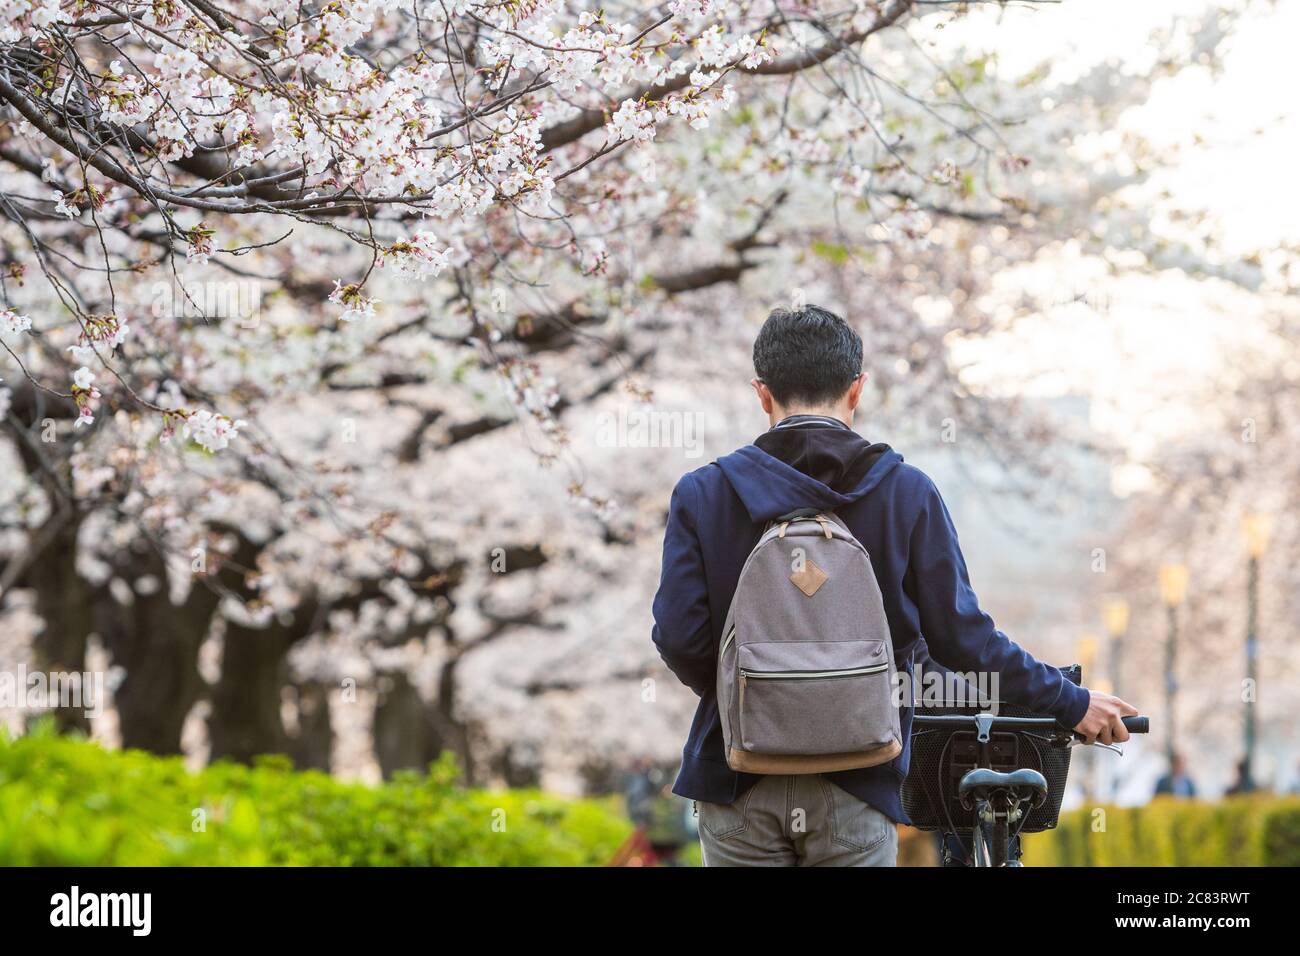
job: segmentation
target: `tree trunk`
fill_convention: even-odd
[[[298,716],[298,731],[291,739],[291,753],[296,767],[300,769],[317,769],[328,773],[330,769],[334,737],[329,706],[330,686],[318,681],[295,685]]]
[[[22,583],[35,591],[35,610],[45,625],[33,641],[34,664],[52,686],[56,674],[81,674],[85,672],[87,639],[92,627],[92,604],[95,592],[76,572],[76,545],[80,520],[56,513],[49,518],[49,522],[59,522],[58,526],[41,528],[34,537],[40,537],[48,531],[52,536],[40,556],[27,570]],[[84,700],[63,707],[58,700],[50,701],[56,725],[60,731],[74,730],[89,733],[90,725]]]
[[[541,780],[540,768],[535,758],[520,760],[514,745],[508,743],[493,762],[493,769],[509,788],[536,788],[540,786]]]
[[[474,786],[479,778],[473,756],[470,729],[456,714],[456,674],[460,657],[454,654],[441,668],[436,697],[429,711],[431,722],[436,733],[442,750],[451,750],[461,767],[463,779],[467,786]]]
[[[199,650],[207,635],[217,603],[215,595],[199,581],[195,583],[184,605],[176,606],[170,600],[166,565],[153,549],[126,556],[133,559],[120,576],[137,589],[141,578],[147,575],[157,580],[157,586],[149,595],[136,592],[132,605],[123,607],[105,596],[96,626],[117,663],[126,673],[115,695],[123,746],[148,750],[160,754],[180,754],[182,729],[185,719],[206,688],[198,669]]]
[[[282,691],[288,682],[287,654],[296,636],[278,623],[259,631],[229,622],[226,628],[220,678],[212,693],[212,709],[208,721],[212,761],[224,758],[247,763],[258,754],[290,752],[290,742],[281,717]]]
[[[436,731],[427,705],[402,670],[379,675],[377,700],[373,724],[373,734],[376,758],[386,780],[399,770],[426,771],[429,764],[437,758],[443,749],[441,736]]]
[[[205,688],[197,666],[199,652],[210,622],[209,614],[196,619],[188,615],[191,608],[173,606],[164,593],[137,598],[136,607],[121,610],[128,613],[129,623],[123,633],[109,644],[115,662],[124,668],[125,674],[115,696],[123,746],[142,749],[161,754],[180,754],[182,729],[185,719]]]

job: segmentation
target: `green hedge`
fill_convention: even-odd
[[[1300,798],[1253,795],[1209,803],[1161,797],[1144,806],[1122,808],[1110,806],[1079,809],[1062,815],[1057,829],[1024,837],[1024,862],[1031,866],[1300,866]]]
[[[283,757],[262,758],[255,767],[218,763],[196,774],[188,772],[179,758],[162,758],[139,751],[108,751],[82,739],[57,736],[43,729],[11,741],[0,727],[0,865],[597,865],[606,862],[632,830],[614,801],[565,800],[528,790],[497,792],[462,789],[456,785],[457,770],[450,758],[431,765],[429,775],[406,774],[378,788],[340,782],[321,772],[294,772]],[[196,810],[204,811],[204,830],[195,832]]]

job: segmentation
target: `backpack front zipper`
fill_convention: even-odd
[[[748,679],[789,680],[808,679],[825,679],[860,676],[883,672],[888,669],[888,661],[880,664],[867,667],[840,670],[820,671],[754,671],[741,668],[739,674],[742,681]]]

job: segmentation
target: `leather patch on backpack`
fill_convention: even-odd
[[[810,559],[805,562],[802,570],[790,575],[789,580],[804,593],[811,598],[828,579],[828,575]]]

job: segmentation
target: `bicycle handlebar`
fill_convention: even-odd
[[[1019,730],[1068,730],[1054,718],[1024,717],[1004,717],[994,716],[989,729],[1010,731]],[[925,715],[917,713],[914,718],[914,725],[922,727],[961,724],[972,724],[976,715]],[[1130,734],[1149,734],[1149,716],[1128,716],[1122,718],[1122,723]]]
[[[1061,728],[1061,726],[1055,718],[1027,717],[1009,717],[995,716],[992,720],[992,729],[1019,730],[1040,729],[1044,730]],[[915,713],[913,724],[938,726],[973,723],[977,715],[928,715]]]

